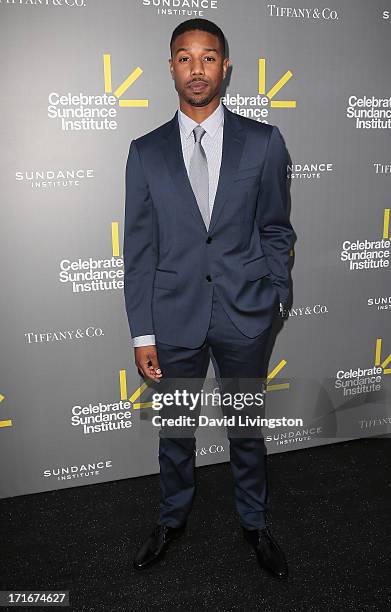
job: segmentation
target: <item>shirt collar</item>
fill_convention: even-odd
[[[178,115],[179,125],[181,130],[186,138],[189,138],[193,130],[197,125],[201,125],[209,136],[214,137],[217,131],[224,119],[224,112],[223,107],[221,101],[219,105],[212,114],[207,117],[201,124],[199,124],[184,113],[178,108]]]

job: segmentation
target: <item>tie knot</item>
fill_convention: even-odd
[[[193,131],[194,132],[195,142],[199,143],[205,133],[205,129],[200,125],[199,125],[195,127]]]

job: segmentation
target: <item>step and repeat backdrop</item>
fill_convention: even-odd
[[[271,3],[255,0],[0,0],[0,45],[2,61],[1,130],[1,270],[0,497],[5,497],[158,473],[158,432],[151,425],[148,390],[137,373],[124,302],[122,255],[126,160],[131,140],[170,120],[177,108],[177,96],[169,72],[169,38],[177,23],[195,16],[216,21],[227,37],[232,68],[222,100],[235,113],[279,126],[291,157],[286,173],[291,195],[291,220],[297,236],[292,262],[292,307],[281,318],[269,364],[267,415],[303,419],[302,427],[287,425],[264,431],[269,454],[365,436],[389,435],[391,425],[390,396],[391,352],[390,215],[391,155],[390,151],[391,97],[389,62],[391,51],[391,2],[356,0]],[[197,434],[197,466],[229,460],[229,447],[223,432],[210,428]],[[215,376],[211,362],[207,380]]]

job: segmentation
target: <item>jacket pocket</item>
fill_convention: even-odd
[[[177,271],[170,271],[156,268],[155,272],[154,283],[154,287],[171,290],[175,289],[177,286]]]
[[[247,280],[255,280],[264,276],[270,274],[270,270],[267,264],[266,259],[264,255],[245,263],[244,261],[243,266],[244,275]]]

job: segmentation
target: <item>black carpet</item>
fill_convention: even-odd
[[[1,558],[1,589],[69,589],[73,611],[210,610],[214,612],[235,610],[290,611],[391,610],[391,439],[372,438],[271,455],[268,459],[270,513],[268,519],[272,532],[286,553],[291,575],[283,583],[269,576],[257,565],[254,553],[243,538],[234,506],[232,478],[229,463],[197,468],[197,493],[186,534],[171,546],[165,558],[159,565],[139,573],[133,570],[131,563],[134,551],[155,524],[159,492],[157,475],[0,500]]]

